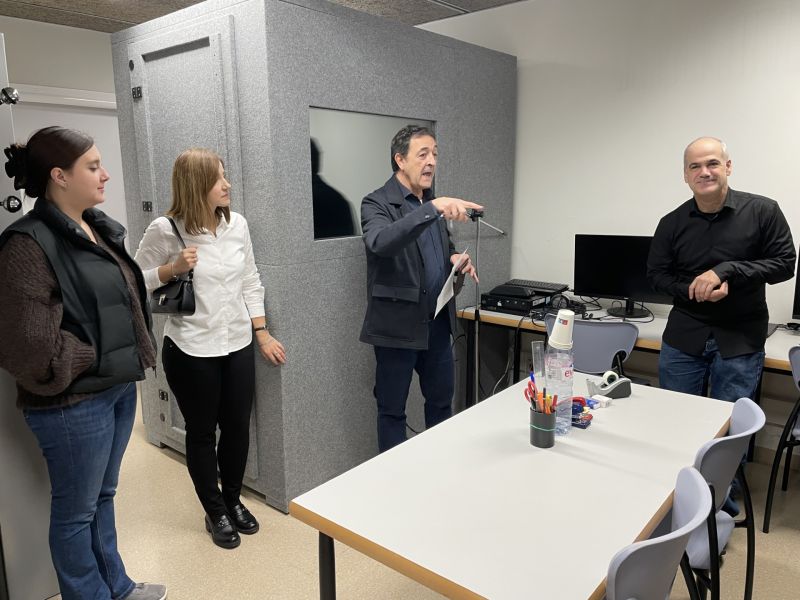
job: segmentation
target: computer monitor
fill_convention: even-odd
[[[794,320],[800,320],[800,276],[796,276],[795,280],[794,303],[793,301],[792,318]]]
[[[625,306],[608,308],[608,315],[627,318],[641,318],[647,316],[648,311],[634,307],[634,302],[646,302],[666,304],[672,304],[673,300],[671,296],[655,292],[650,286],[646,278],[648,256],[652,237],[647,236],[575,234],[574,274],[574,293],[579,296],[599,297],[625,300]]]

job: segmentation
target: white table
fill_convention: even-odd
[[[595,413],[593,424],[586,430],[575,429],[550,449],[536,449],[529,444],[529,408],[522,395],[523,381],[293,500],[289,505],[290,514],[320,531],[321,599],[335,598],[332,537],[451,598],[522,598],[563,599],[601,598],[605,590],[605,577],[610,559],[621,547],[649,536],[669,508],[678,470],[692,463],[698,447],[726,430],[732,407],[730,403],[635,385],[633,395]],[[584,393],[586,376],[576,374],[575,394]]]

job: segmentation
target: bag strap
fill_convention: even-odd
[[[174,221],[171,217],[167,216],[169,222],[175,235],[179,241],[180,244],[185,250],[186,246],[184,241],[182,238]],[[188,279],[192,280],[193,276],[193,268],[187,273]]]
[[[175,235],[178,239],[182,247],[185,249],[186,247],[185,243],[180,234],[175,223],[171,217],[167,216],[166,218],[167,218],[170,224]]]

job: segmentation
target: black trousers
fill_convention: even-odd
[[[167,381],[174,395],[185,421],[187,466],[199,499],[207,514],[213,518],[228,513],[228,507],[238,503],[249,449],[249,426],[255,386],[254,344],[225,356],[215,357],[194,357],[182,352],[168,336],[164,338],[162,362]],[[216,437],[217,426],[220,430],[219,443]],[[217,481],[218,468],[221,490]]]

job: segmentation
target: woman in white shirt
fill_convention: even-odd
[[[186,245],[183,249],[166,216],[155,219],[146,231],[134,258],[143,271],[148,292],[193,269],[196,310],[192,316],[169,316],[164,331],[162,362],[167,380],[185,420],[187,466],[197,494],[206,513],[205,525],[216,545],[225,548],[236,548],[240,543],[239,533],[254,534],[260,525],[239,499],[249,447],[249,426],[255,383],[253,332],[260,354],[276,365],[285,363],[285,350],[281,343],[269,334],[265,321],[264,293],[254,259],[248,227],[244,217],[230,210],[230,185],[224,176],[224,166],[219,156],[210,150],[194,148],[182,153],[175,162],[172,177],[172,204],[167,215],[173,219]],[[217,425],[220,430],[219,444],[216,440]],[[218,467],[222,490],[217,484]]]

